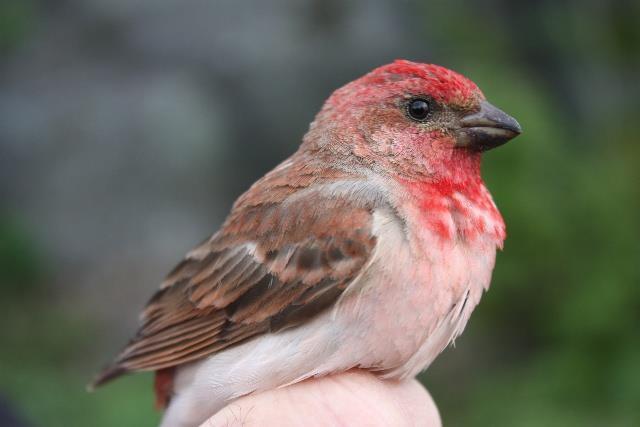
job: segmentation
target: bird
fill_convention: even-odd
[[[156,404],[164,410],[161,427],[189,427],[199,425],[233,400],[249,394],[291,385],[306,379],[358,369],[369,371],[384,381],[410,379],[429,366],[441,351],[460,335],[483,293],[489,288],[497,250],[501,250],[506,236],[505,223],[480,175],[483,152],[502,145],[523,131],[516,120],[490,103],[475,83],[458,73],[438,65],[399,60],[377,68],[333,92],[316,115],[296,152],[260,179],[238,198],[220,229],[186,255],[168,275],[142,311],[140,328],[118,356],[92,381],[91,389],[131,371],[155,371]]]

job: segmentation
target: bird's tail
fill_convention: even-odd
[[[89,392],[93,392],[96,388],[124,374],[129,373],[126,369],[116,364],[117,365],[109,365],[104,369],[95,377],[93,381],[86,386],[86,390]]]

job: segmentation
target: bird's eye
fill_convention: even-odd
[[[410,117],[415,120],[422,121],[427,118],[430,112],[430,106],[428,101],[424,99],[413,99],[408,103],[407,107],[407,111]]]

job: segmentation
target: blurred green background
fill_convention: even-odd
[[[493,283],[455,349],[448,349],[421,377],[439,405],[445,426],[640,426],[640,224],[640,1],[337,1],[215,1],[3,0],[0,4],[0,354],[0,426],[152,426],[160,417],[152,408],[151,375],[130,376],[90,395],[83,387],[135,329],[137,312],[161,279],[186,250],[216,229],[233,201],[252,182],[295,149],[310,120],[332,90],[395,57],[437,63],[457,70],[476,81],[491,101],[517,118],[526,132],[514,142],[485,155],[484,176],[507,222],[509,237],[497,261]]]

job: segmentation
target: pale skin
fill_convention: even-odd
[[[415,379],[403,381],[382,381],[369,372],[353,370],[341,374],[307,380],[290,386],[245,396],[233,402],[201,425],[201,427],[271,426],[292,427],[303,425],[311,427],[358,426],[378,427],[387,426],[412,426],[441,427],[442,424],[438,410],[428,391]]]

